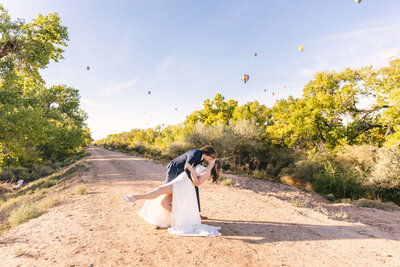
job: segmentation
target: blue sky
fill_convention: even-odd
[[[63,25],[68,27],[70,40],[65,53],[65,60],[52,64],[41,72],[48,85],[65,84],[80,90],[81,106],[89,115],[88,124],[95,139],[135,128],[153,127],[159,124],[176,124],[184,121],[186,116],[202,106],[203,101],[220,93],[227,99],[235,99],[241,104],[256,100],[270,108],[277,99],[291,96],[300,97],[305,84],[310,80],[316,71],[339,71],[346,67],[358,67],[372,64],[375,68],[386,65],[390,57],[400,56],[400,0],[363,0],[360,5],[351,0],[323,0],[197,1],[142,0],[138,1],[46,0],[2,0],[1,2],[14,18],[34,19],[39,14],[58,12],[62,18]],[[245,73],[251,75],[248,84],[241,83],[240,76]],[[300,43],[306,48],[301,54],[298,50]]]

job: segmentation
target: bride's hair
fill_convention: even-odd
[[[219,178],[221,169],[221,163],[219,159],[217,159],[216,158],[215,163],[214,167],[211,170],[212,183],[213,182],[217,182]]]

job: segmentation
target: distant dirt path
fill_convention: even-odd
[[[66,195],[61,205],[50,210],[41,216],[11,230],[0,237],[0,266],[228,266],[400,266],[400,212],[388,212],[367,208],[358,208],[351,205],[333,204],[289,186],[249,178],[230,176],[240,186],[232,187],[207,183],[199,188],[203,214],[209,216],[208,224],[222,227],[222,236],[214,238],[172,236],[165,230],[156,230],[135,214],[144,202],[133,207],[122,199],[122,194],[144,192],[162,184],[167,167],[140,158],[90,146],[91,156],[85,160],[91,165],[88,172],[81,171],[78,178],[86,181],[88,195]],[[309,203],[308,208],[294,207],[291,197],[301,198]],[[347,214],[346,221],[342,219],[332,219],[332,214],[342,217]],[[18,250],[24,253],[20,256],[15,255]]]

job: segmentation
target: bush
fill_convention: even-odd
[[[50,166],[41,166],[37,168],[36,172],[39,178],[40,177],[46,176],[55,172],[55,170]]]
[[[274,149],[270,151],[270,157],[268,161],[267,170],[268,175],[279,176],[277,175],[295,161],[294,160],[291,151],[286,149],[281,148],[279,149]]]
[[[0,173],[0,181],[9,182],[15,183],[17,181],[17,177],[16,179],[15,174],[12,168],[3,168]]]
[[[372,171],[368,179],[367,184],[373,188],[379,190],[383,190],[400,189],[400,151],[397,149],[379,148],[377,155],[377,162]]]
[[[186,152],[191,149],[187,144],[176,142],[174,142],[169,145],[169,146],[167,154],[170,159],[172,159]]]
[[[312,179],[313,175],[317,173],[323,169],[324,168],[323,163],[315,161],[305,160],[300,160],[295,163],[295,169],[294,174],[295,178],[304,183],[305,182],[310,182]]]
[[[83,195],[87,194],[87,189],[86,185],[82,184],[78,185],[73,189],[72,194],[76,194]]]
[[[23,223],[27,221],[32,218],[34,218],[40,216],[41,212],[41,211],[36,205],[32,203],[27,203],[29,204],[24,204],[19,207],[11,212],[8,219],[10,226],[15,226]]]
[[[333,194],[335,198],[349,198],[356,199],[365,196],[365,191],[362,185],[362,178],[357,172],[350,168],[340,168],[336,166],[330,162],[327,162],[324,167],[324,169],[313,175],[312,182],[313,187],[316,192],[323,195]]]
[[[127,146],[127,150],[133,151],[140,154],[145,154],[147,152],[147,148],[146,147],[143,143],[136,141],[135,141],[133,145],[131,145]]]
[[[19,167],[7,167],[1,170],[0,177],[2,181],[7,181],[12,183],[16,183],[19,179],[27,180],[28,176],[29,178],[28,169],[23,167],[17,166]]]
[[[227,169],[243,171],[250,171],[265,168],[268,162],[269,154],[269,147],[264,143],[263,130],[257,127],[253,122],[246,120],[236,121],[232,121],[227,125],[220,122],[215,125],[206,127],[203,123],[197,122],[194,126],[193,131],[185,136],[185,141],[189,147],[199,148],[205,145],[213,145],[217,151],[219,157],[223,163],[223,169]]]
[[[350,146],[346,145],[341,148],[336,154],[335,161],[338,162],[344,166],[350,167],[357,166],[356,170],[358,170],[361,174],[365,174],[369,172],[375,163],[374,159],[378,148],[377,146],[367,145],[354,145]]]

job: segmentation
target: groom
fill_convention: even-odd
[[[186,163],[195,166],[200,163],[204,160],[208,162],[209,161],[215,158],[217,153],[213,146],[206,146],[198,150],[191,150],[181,155],[174,159],[169,163],[167,167],[166,182],[167,183],[173,180],[181,173],[185,171],[190,179],[191,179],[190,171],[184,167]],[[197,198],[199,213],[200,211],[200,207],[199,190],[196,185],[195,188]],[[206,220],[208,218],[200,215],[202,220]]]

